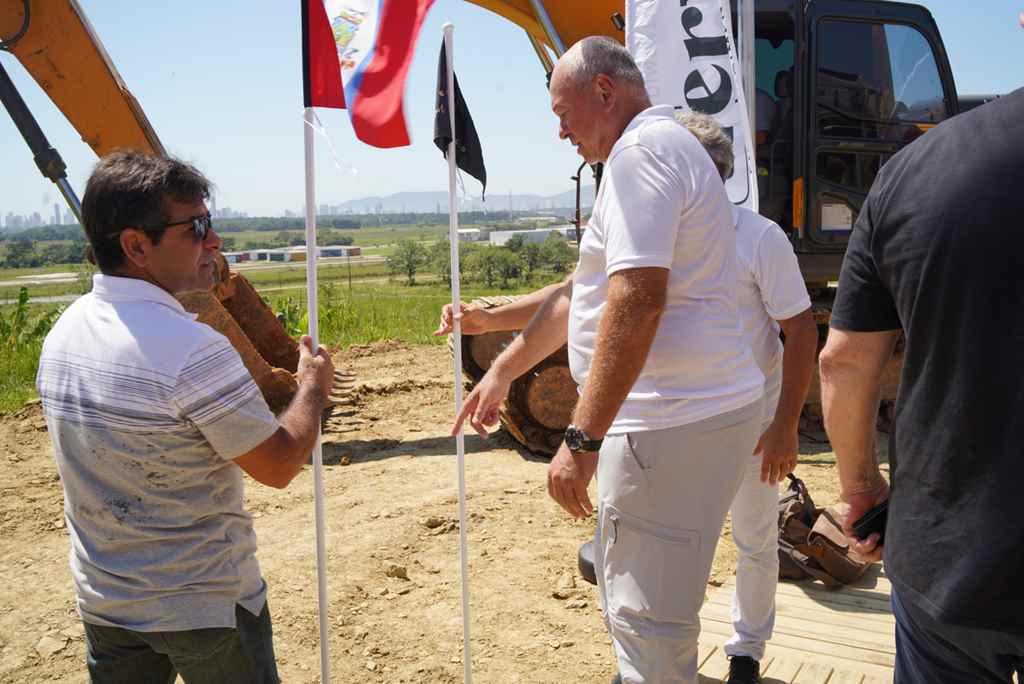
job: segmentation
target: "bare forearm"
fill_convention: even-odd
[[[321,392],[314,381],[301,382],[295,397],[279,418],[282,430],[278,464],[279,473],[289,481],[299,472],[307,462],[314,446],[319,429],[319,424],[325,403]]]
[[[548,287],[548,296],[538,308],[524,329],[509,345],[493,363],[495,373],[510,380],[518,377],[557,350],[566,343],[568,335],[568,322],[571,299],[572,281],[568,280]]]
[[[558,291],[565,285],[565,281],[554,283],[521,297],[510,303],[488,310],[488,329],[495,331],[522,330],[527,327],[530,322],[546,301],[554,292]]]
[[[573,423],[595,438],[603,437],[613,422],[616,415],[645,364],[659,324],[664,305],[664,291],[648,293],[635,289],[618,288],[613,285],[609,288],[609,299],[598,328],[596,348],[584,390],[573,415]]]
[[[896,333],[861,333],[854,337],[850,334],[833,331],[820,359],[823,409],[826,430],[836,455],[840,482],[841,494],[848,495],[876,489],[881,483],[875,450],[875,429],[880,392],[880,377],[895,342]]]
[[[799,419],[812,379],[818,340],[817,328],[808,312],[807,318],[794,325],[788,325],[783,353],[782,380],[781,389],[774,420],[787,428],[797,429],[799,423]]]

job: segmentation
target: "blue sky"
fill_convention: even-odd
[[[286,209],[298,210],[303,201],[303,155],[298,2],[204,1],[184,0],[174,3],[79,0],[128,86],[140,102],[168,150],[198,165],[218,186],[218,204],[260,215],[279,215]],[[406,89],[406,113],[413,144],[408,148],[381,151],[355,140],[345,111],[319,110],[341,167],[337,168],[328,144],[317,139],[317,198],[321,204],[406,190],[444,190],[447,186],[446,166],[432,142],[433,96],[442,24],[451,20],[455,25],[456,71],[482,140],[489,178],[488,195],[515,193],[554,194],[568,189],[579,160],[567,142],[557,140],[557,121],[549,111],[542,69],[523,31],[498,16],[461,0],[436,0],[424,25]],[[1024,32],[1016,21],[1024,0],[932,0],[926,3],[940,26],[960,93],[1007,92],[1024,85]],[[58,196],[53,186],[38,174],[28,150],[4,111],[0,118],[0,214],[38,212],[49,215]],[[0,58],[54,146],[64,155],[72,183],[80,193],[95,156],[12,56],[0,52]],[[479,185],[466,176],[467,192],[479,193]]]

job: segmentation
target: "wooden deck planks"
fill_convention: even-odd
[[[889,600],[891,585],[880,566],[876,566],[857,584],[837,590],[829,590],[816,583],[779,583],[776,597],[776,625],[762,662],[762,675],[765,684],[873,684],[892,681],[895,652],[894,625]],[[730,580],[709,596],[701,612],[702,624],[700,682],[704,684],[721,681],[728,673],[728,661],[721,647],[732,634],[731,615],[731,595],[734,589],[734,580]]]

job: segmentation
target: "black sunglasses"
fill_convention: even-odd
[[[174,226],[190,224],[193,232],[193,239],[198,243],[203,241],[212,227],[212,219],[211,214],[207,213],[178,221],[160,225],[142,227],[143,231],[150,232],[161,231]]]

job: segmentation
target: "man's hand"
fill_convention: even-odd
[[[490,313],[485,309],[474,308],[460,301],[458,315],[453,315],[453,308],[451,304],[444,305],[438,329],[432,335],[437,336],[442,336],[452,332],[456,316],[461,322],[461,333],[471,335],[482,334],[491,330],[490,321]]]
[[[314,355],[311,338],[307,335],[303,335],[300,340],[299,347],[299,358],[296,376],[300,385],[308,382],[315,383],[319,390],[323,401],[327,401],[333,386],[334,378],[334,368],[333,363],[326,348],[320,345]]]
[[[773,421],[767,429],[761,436],[754,450],[754,454],[760,453],[762,457],[761,471],[760,475],[761,481],[775,485],[788,474],[792,473],[796,466],[799,446],[799,438],[797,430],[779,425],[778,421]]]
[[[870,510],[888,499],[890,491],[889,485],[879,473],[877,483],[870,489],[853,493],[841,493],[840,497],[846,505],[840,520],[844,532],[850,541],[851,549],[868,561],[873,562],[881,560],[882,556],[883,546],[878,544],[880,535],[874,532],[864,540],[857,539],[854,535],[853,524],[866,514]]]
[[[583,452],[573,455],[564,442],[549,465],[548,474],[548,491],[550,496],[571,515],[575,518],[585,518],[594,511],[587,492],[588,485],[598,466],[598,452]]]
[[[486,439],[489,435],[487,428],[496,424],[499,420],[498,411],[500,404],[508,396],[511,380],[504,379],[497,370],[497,366],[493,365],[465,400],[450,433],[455,436],[461,429],[466,417],[470,418],[470,423],[479,435]]]

